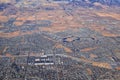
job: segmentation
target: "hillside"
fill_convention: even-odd
[[[0,5],[0,71],[0,80],[118,80],[120,77],[120,13],[119,0],[61,0],[5,0],[1,0]]]

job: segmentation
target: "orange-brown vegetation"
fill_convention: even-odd
[[[20,31],[15,31],[17,32],[6,33],[0,32],[0,36],[3,37],[15,37],[19,35],[20,35]]]
[[[6,22],[9,20],[9,17],[0,15],[0,21],[1,23]]]
[[[120,70],[120,67],[116,67],[116,70]]]
[[[113,33],[110,31],[106,30],[106,27],[105,26],[95,25],[90,26],[92,27],[88,27],[92,30],[94,30],[100,33],[104,36],[109,37],[115,37],[120,36],[120,34],[114,33]]]
[[[120,14],[109,12],[110,13],[102,12],[95,12],[96,15],[103,17],[110,17],[116,19],[116,20],[120,20]]]
[[[66,47],[61,44],[56,44],[55,47],[58,48],[62,48],[66,51],[65,52],[71,53],[72,51],[70,48]]]
[[[16,26],[20,26],[23,25],[26,20],[32,20],[30,21],[37,20],[51,20],[52,24],[51,26],[47,27],[45,27],[39,28],[39,31],[43,31],[55,33],[57,32],[61,32],[69,29],[74,30],[78,28],[82,28],[85,26],[81,23],[85,21],[84,19],[78,17],[82,14],[87,15],[89,15],[92,19],[92,16],[95,16],[94,13],[98,16],[102,17],[105,16],[103,17],[107,16],[111,17],[111,16],[117,19],[119,19],[119,15],[115,13],[103,13],[95,11],[97,12],[92,12],[88,10],[84,10],[83,8],[79,8],[75,10],[74,15],[68,15],[70,16],[66,15],[66,14],[63,10],[59,10],[59,8],[58,10],[48,11],[43,10],[42,12],[38,12],[34,13],[36,15],[31,14],[34,12],[28,13],[30,12],[24,12],[21,16],[21,13],[19,13],[15,16],[19,16],[18,17],[14,23]],[[104,36],[113,37],[120,36],[120,34],[111,33],[110,31],[106,31],[105,29],[106,27],[102,25],[103,26],[101,26],[97,24],[92,24],[89,26],[87,27],[89,28],[96,31],[100,33]],[[1,22],[5,22],[8,21],[8,17],[6,16],[0,16],[1,20],[0,20]],[[8,33],[6,34],[7,33],[3,34],[5,33],[0,33],[1,34],[6,35],[4,36],[8,35]],[[58,8],[59,7],[59,6],[55,4]],[[68,41],[71,41],[69,38]],[[10,33],[9,38],[11,34],[12,33]],[[2,38],[3,36],[0,35]],[[47,4],[46,4],[47,6],[49,5]]]
[[[98,56],[94,54],[90,54],[90,58],[92,59],[98,57]]]
[[[115,37],[120,36],[120,34],[116,34],[104,31],[102,33],[103,36],[110,37]]]
[[[92,66],[95,66],[103,68],[112,69],[111,65],[109,63],[105,62],[96,62],[88,59],[84,57],[80,57],[80,59],[84,62],[92,64]]]
[[[116,55],[119,59],[120,57],[120,49],[115,49],[114,51],[115,57]]]
[[[5,56],[9,57],[13,57],[12,56],[10,53],[6,53]]]
[[[0,0],[1,3],[9,3],[13,0]]]
[[[88,47],[90,48],[86,48],[79,50],[82,52],[87,52],[93,50],[94,50],[98,47],[92,47],[94,48]]]
[[[82,56],[79,58],[84,62],[89,63],[93,62],[92,61]]]
[[[93,73],[91,69],[89,68],[86,69],[86,70],[89,75],[92,75]]]
[[[103,62],[92,62],[92,65],[95,66],[104,68],[111,69],[112,69],[111,65],[109,63]]]
[[[8,33],[0,32],[0,37],[9,38],[19,36],[27,35],[28,34],[29,35],[36,32],[32,31],[34,32],[30,31],[26,32],[16,31],[15,31],[13,32]]]
[[[14,23],[15,26],[22,26],[24,22],[22,20],[21,22],[19,21],[20,22],[16,21]]]

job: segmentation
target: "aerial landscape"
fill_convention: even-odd
[[[0,0],[0,80],[120,80],[120,0]]]

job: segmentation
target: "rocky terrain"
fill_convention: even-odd
[[[0,71],[0,80],[118,80],[120,77],[120,9],[119,4],[120,6],[120,0],[0,0]]]
[[[81,5],[84,3],[88,5],[88,4],[91,5],[99,4],[100,5],[101,4],[103,5],[114,6],[112,5],[116,6],[120,6],[120,1],[118,0],[68,0],[74,2],[81,3]]]

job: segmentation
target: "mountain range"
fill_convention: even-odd
[[[120,6],[120,0],[34,0],[37,1],[38,1],[42,2],[40,1],[45,2],[49,1],[47,2],[54,1],[67,1],[71,3],[72,2],[73,3],[77,3],[83,5],[83,4],[86,5],[84,4],[89,5],[93,5],[95,3],[99,3],[103,5],[114,6],[112,5]],[[17,2],[25,1],[23,0],[1,0],[0,3],[4,2],[5,3],[14,2],[18,3]]]
[[[89,5],[93,5],[95,3],[99,3],[104,5],[113,6],[113,5],[116,6],[120,6],[120,0],[52,0],[53,1],[67,1],[79,4],[80,5],[87,5],[85,6]],[[48,0],[50,1],[52,1],[50,0]]]

